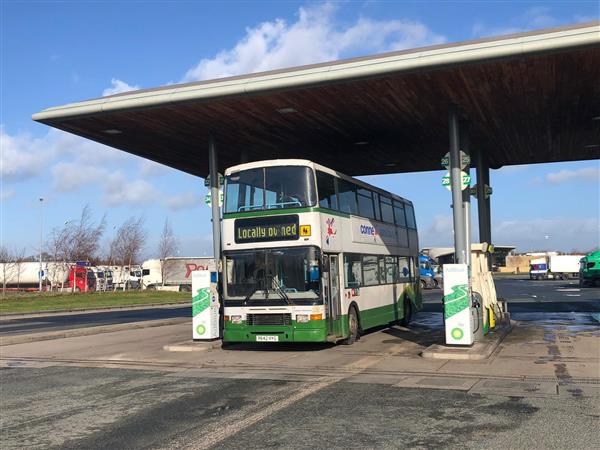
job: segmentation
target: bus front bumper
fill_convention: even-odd
[[[240,324],[233,324],[230,322],[225,322],[223,336],[223,342],[327,342],[328,330],[326,320],[317,320],[306,323],[299,323],[292,321],[291,325],[247,325],[243,322]]]

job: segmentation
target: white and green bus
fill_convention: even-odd
[[[407,325],[413,313],[421,308],[418,262],[418,241],[413,206],[410,201],[307,160],[290,159],[253,162],[232,167],[225,171],[225,191],[223,217],[223,266],[224,342],[338,342],[353,343],[363,331],[376,326],[398,323]]]

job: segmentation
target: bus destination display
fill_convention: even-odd
[[[238,243],[264,242],[286,240],[297,240],[299,237],[299,220],[298,215],[287,215],[283,216],[277,216],[242,219],[236,219],[234,227],[235,237],[235,242]]]

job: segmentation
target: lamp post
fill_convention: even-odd
[[[42,253],[43,249],[43,204],[44,198],[40,197],[39,199],[40,205],[40,238],[39,261],[39,291],[42,292],[43,276]]]

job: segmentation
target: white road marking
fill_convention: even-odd
[[[316,379],[304,388],[292,395],[263,408],[255,413],[248,416],[240,421],[224,426],[217,431],[213,432],[206,436],[200,436],[198,441],[186,447],[195,450],[202,450],[207,449],[217,444],[273,414],[329,386],[363,371],[373,365],[379,362],[387,356],[391,356],[395,353],[394,348],[400,350],[401,344],[393,346],[391,351],[381,356],[366,356],[352,363],[342,366],[352,370],[344,374],[334,377],[323,377]]]
[[[566,296],[571,297],[579,297],[582,295],[578,294],[566,294]]]
[[[310,383],[307,387],[292,395],[268,406],[242,420],[223,427],[216,432],[211,433],[209,436],[203,437],[201,441],[193,444],[189,449],[200,450],[207,449],[217,444],[243,430],[253,425],[271,415],[297,402],[310,395],[339,381],[342,377],[337,377],[313,383]]]
[[[579,292],[582,290],[579,288],[564,288],[562,289],[556,289],[556,291],[561,292]]]

